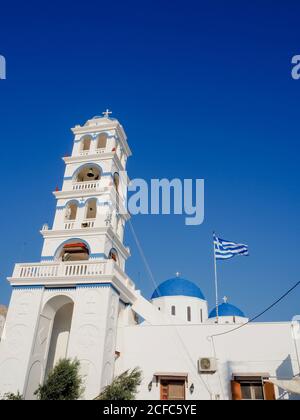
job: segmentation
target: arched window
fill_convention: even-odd
[[[113,176],[113,182],[117,191],[118,191],[120,182],[120,178],[119,173],[115,172]]]
[[[79,182],[84,182],[100,180],[101,176],[101,173],[99,167],[95,165],[89,165],[91,166],[86,166],[81,169],[77,176],[76,181]]]
[[[107,137],[108,137],[106,133],[102,133],[98,136],[97,145],[97,149],[105,149],[107,144]]]
[[[118,254],[117,252],[113,247],[110,251],[109,255],[109,259],[111,259],[115,261],[116,262],[118,262]]]
[[[96,199],[92,199],[88,201],[86,205],[86,219],[95,219],[97,214],[97,201]]]
[[[187,321],[190,322],[191,322],[191,307],[187,307]]]
[[[86,152],[90,150],[91,142],[91,137],[89,136],[85,136],[82,140],[81,150],[84,152]]]
[[[64,245],[59,255],[59,259],[64,262],[73,261],[84,261],[89,259],[89,252],[88,248],[85,243],[77,242],[71,242]]]
[[[78,207],[77,203],[69,203],[67,206],[65,214],[65,220],[67,221],[76,220]]]
[[[171,308],[171,315],[175,316],[176,314],[176,308],[177,307],[173,306]]]

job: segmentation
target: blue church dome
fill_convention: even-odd
[[[193,297],[205,300],[205,298],[202,292],[199,287],[192,282],[186,279],[180,277],[176,277],[167,280],[160,284],[156,289],[152,295],[151,299],[155,299],[160,297],[171,296],[186,296]]]
[[[218,307],[219,316],[232,316],[245,317],[244,313],[238,308],[235,306],[228,303],[223,303]],[[218,315],[217,314],[216,308],[212,310],[209,316],[209,318],[214,318]]]

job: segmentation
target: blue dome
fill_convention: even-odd
[[[152,299],[167,296],[186,296],[193,297],[205,300],[205,298],[200,288],[190,281],[180,277],[176,277],[165,281],[158,286],[152,295]]]
[[[228,303],[224,303],[219,306],[219,316],[232,316],[245,317],[244,313],[238,308],[235,306]],[[209,316],[209,318],[214,318],[217,316],[216,309],[216,308],[212,310]]]

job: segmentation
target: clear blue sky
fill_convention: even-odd
[[[156,178],[204,178],[206,182],[205,223],[198,227],[186,227],[182,216],[137,216],[133,222],[158,283],[178,272],[200,285],[212,308],[214,299],[213,284],[212,232],[216,230],[222,238],[249,243],[251,256],[237,258],[219,264],[221,295],[226,294],[251,317],[269,304],[299,279],[299,112],[300,82],[291,78],[291,56],[300,53],[299,1],[252,0],[248,1],[217,0],[213,1],[88,1],[82,2],[7,2],[1,6],[0,27],[0,53],[7,58],[7,81],[0,81],[1,194],[1,221],[0,302],[7,303],[11,293],[5,277],[11,274],[14,262],[39,262],[42,243],[39,230],[44,222],[52,223],[56,203],[51,192],[61,183],[64,167],[61,157],[71,152],[72,134],[69,129],[109,107],[125,127],[133,153],[128,169],[131,177]],[[133,255],[128,264],[128,272],[147,297],[153,289],[129,230],[125,241],[131,246]],[[265,315],[264,320],[287,320],[300,311],[300,287],[277,308]]]

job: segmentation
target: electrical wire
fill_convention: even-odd
[[[212,335],[209,337],[216,337],[226,335],[242,328],[256,320],[266,313],[274,307],[284,299],[294,290],[300,285],[300,281],[299,281],[293,286],[279,298],[264,310],[257,315],[250,319],[248,322],[228,331],[226,331],[222,333]]]

